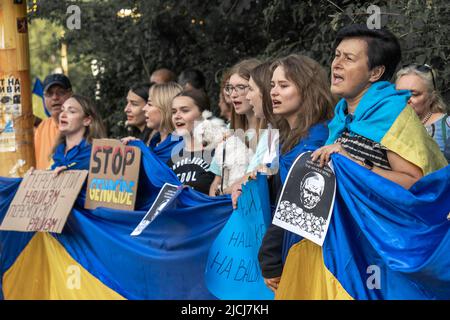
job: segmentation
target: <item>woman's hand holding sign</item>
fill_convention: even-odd
[[[319,161],[320,163],[320,167],[324,167],[330,160],[331,154],[336,153],[338,153],[352,160],[354,159],[347,153],[340,143],[335,143],[335,144],[324,146],[318,149],[312,153],[311,158],[312,161]]]

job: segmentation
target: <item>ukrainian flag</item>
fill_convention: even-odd
[[[323,247],[303,239],[290,249],[283,272],[276,299],[450,299],[450,222],[446,219],[450,209],[450,165],[423,178],[408,190],[366,169],[341,155],[332,155],[337,184],[334,212]]]
[[[332,144],[344,130],[358,134],[377,142],[421,168],[425,176],[408,190],[366,169],[341,155],[332,155],[337,184],[333,215],[323,247],[303,239],[290,248],[285,264],[279,288],[276,295],[276,299],[450,299],[450,222],[446,219],[450,209],[450,168],[434,140],[429,136],[411,107],[406,104],[410,96],[410,91],[396,91],[393,85],[387,82],[379,82],[372,85],[363,97],[353,115],[347,114],[346,100],[341,100],[336,107],[335,116],[329,125],[330,135],[327,144]]]
[[[0,231],[0,273],[3,297],[7,299],[216,299],[207,288],[204,275],[210,247],[232,213],[230,197],[212,198],[190,189],[184,189],[175,201],[175,206],[159,216],[137,237],[129,236],[150,208],[164,182],[180,185],[175,174],[141,142],[131,142],[142,149],[142,160],[136,211],[125,211],[102,208],[84,210],[85,192],[80,193],[62,234],[8,232]],[[0,178],[0,221],[4,217],[20,183],[20,179]]]
[[[36,78],[32,92],[32,100],[33,114],[37,117],[43,120],[47,118],[51,115],[50,114],[46,108],[45,106],[45,102],[43,89],[43,85],[40,79]]]

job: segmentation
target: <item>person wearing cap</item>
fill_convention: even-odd
[[[36,163],[36,169],[41,170],[48,169],[51,165],[51,158],[52,150],[59,134],[58,125],[59,117],[63,103],[72,96],[72,88],[70,80],[64,74],[51,74],[46,77],[43,84],[44,88],[44,93],[45,105],[51,116],[41,122],[35,132],[34,139]]]

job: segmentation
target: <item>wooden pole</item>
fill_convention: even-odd
[[[63,73],[67,76],[69,75],[68,64],[68,60],[67,45],[64,41],[61,45],[61,63],[63,71]]]
[[[22,177],[31,166],[35,166],[34,146],[33,139],[34,133],[33,128],[34,120],[31,103],[31,90],[28,35],[27,14],[26,0],[0,0],[0,176],[17,177]]]

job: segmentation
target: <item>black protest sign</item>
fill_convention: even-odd
[[[71,170],[65,171],[55,177],[54,172],[37,170],[30,174],[28,172],[22,181],[16,194],[0,227],[0,230],[5,230],[29,232],[37,231],[61,233],[75,201],[88,173],[86,170]]]
[[[320,168],[317,162],[311,161],[311,152],[307,152],[300,155],[294,162],[288,174],[281,193],[274,216],[273,223],[285,229],[295,233],[316,243],[322,246],[326,235],[331,218],[334,202],[336,187],[335,175],[330,165]]]
[[[119,140],[107,139],[94,139],[91,155],[85,208],[90,209],[94,209],[97,207],[106,207],[125,210],[134,210],[136,198],[140,165],[141,153],[139,148],[122,144]]]
[[[145,228],[165,209],[167,209],[181,192],[184,186],[178,186],[167,183],[165,183],[158,194],[157,198],[156,198],[151,207],[144,217],[143,219],[131,234],[131,236],[135,236],[140,235]]]

